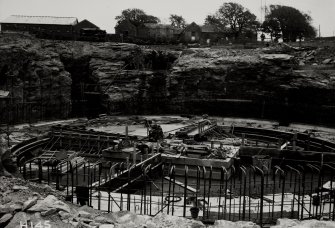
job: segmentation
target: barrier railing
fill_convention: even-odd
[[[284,165],[271,167],[245,166],[232,167],[228,170],[222,166],[220,180],[212,179],[214,171],[211,167],[185,166],[184,175],[176,174],[176,164],[157,164],[146,163],[136,172],[131,172],[132,164],[118,163],[87,162],[78,164],[67,161],[56,165],[51,162],[43,162],[40,158],[29,162],[20,167],[20,171],[25,179],[52,184],[58,189],[66,192],[67,200],[83,205],[86,204],[95,208],[108,212],[127,210],[153,216],[162,212],[173,215],[191,218],[198,218],[204,221],[212,221],[220,219],[235,221],[243,220],[256,222],[261,225],[274,223],[279,218],[307,219],[312,218],[316,219],[325,218],[334,220],[335,210],[334,187],[335,189],[334,175],[335,165],[331,163],[325,163],[321,166],[310,164]],[[114,178],[121,178],[118,180],[127,183],[121,188],[114,188],[102,181]],[[188,175],[193,168],[197,175]],[[121,175],[127,171],[129,175]]]

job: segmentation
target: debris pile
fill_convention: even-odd
[[[317,50],[304,51],[299,53],[296,58],[297,58],[300,66],[309,65],[328,65],[335,64],[335,56],[330,55],[326,56],[321,53],[325,50],[321,49],[315,49]]]
[[[13,228],[28,224],[29,228],[32,223],[34,227],[48,227],[48,223],[52,227],[98,228],[115,228],[144,227],[154,228],[159,227],[206,227],[201,222],[184,218],[162,214],[152,217],[145,215],[139,215],[126,211],[111,213],[105,213],[87,206],[80,207],[71,203],[64,201],[65,195],[61,192],[55,190],[48,185],[34,183],[28,182],[18,178],[14,178],[0,177],[0,227]]]

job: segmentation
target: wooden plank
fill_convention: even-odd
[[[175,180],[169,177],[166,176],[163,178],[171,182],[175,181],[175,184],[183,188],[185,188],[185,185],[181,182],[177,180]],[[191,192],[194,193],[198,192],[197,191],[196,189],[189,186],[186,186],[186,189]]]

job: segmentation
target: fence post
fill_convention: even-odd
[[[42,164],[41,159],[38,159],[38,173],[39,171],[38,175],[39,179],[39,183],[41,183],[43,178],[42,168]]]
[[[164,172],[165,166],[163,163],[162,168],[162,178],[161,189],[162,187],[161,192],[162,190],[161,195],[161,205],[162,203],[161,207],[161,211],[163,214],[164,202]]]
[[[196,190],[197,188],[195,202],[195,206],[198,207],[198,194],[200,191],[200,180],[201,176],[200,178],[201,173],[201,169],[198,165],[197,168],[197,177]]]
[[[152,186],[153,182],[150,178],[150,186],[149,190],[150,194],[150,216],[152,216]],[[149,166],[149,173],[151,173],[151,163]]]
[[[23,166],[23,175],[24,179],[27,179],[26,168],[26,164],[24,161]]]
[[[144,210],[144,215],[146,214],[146,210],[147,206],[146,203],[147,205],[146,198],[146,189],[147,185],[146,187],[147,183],[146,168],[144,167],[144,163],[142,166],[142,170],[144,178],[144,200],[143,204],[144,202],[144,208],[143,206]]]
[[[206,212],[205,208],[206,194],[206,168],[205,166],[201,167],[203,168],[203,184],[204,188],[203,197],[203,220],[205,217],[205,210]]]
[[[302,198],[301,209],[302,207],[301,211],[301,215],[300,219],[302,220],[303,219],[304,205],[305,188],[305,170],[303,166],[302,165],[298,165],[299,169],[300,167],[302,171],[302,179],[301,183],[302,189]]]
[[[66,170],[67,170],[66,174],[67,172],[66,176],[67,180],[66,178],[66,187],[67,185],[66,189],[67,197],[69,196],[69,161],[66,161]],[[78,199],[77,200],[78,202]]]
[[[299,219],[300,203],[300,188],[301,174],[298,170],[288,165],[287,166],[287,167],[296,172],[295,178],[293,197],[293,204],[291,212],[291,215],[294,219],[294,208],[295,202],[294,204],[296,192],[297,177],[297,173],[299,175],[298,186],[298,204],[297,202],[298,206],[298,218],[296,219]]]
[[[173,165],[173,169],[172,173],[173,177],[173,188],[172,192],[173,190],[172,195],[173,195],[172,198],[173,199],[172,202],[172,215],[174,215],[174,207],[175,197],[174,199],[175,193],[175,180],[176,182],[175,175],[175,165]]]
[[[212,182],[212,178],[213,172],[212,165],[210,168],[209,182],[208,193],[208,203],[207,214],[207,218],[209,218],[209,214],[210,214],[209,212],[210,206],[209,202],[210,204],[210,194]]]
[[[93,186],[93,182],[92,184],[93,178],[93,174],[94,173],[90,172],[91,175],[89,179],[91,180],[89,182],[91,186],[89,186],[89,199],[90,203],[89,203],[92,208],[92,200],[93,188],[92,190]],[[91,165],[90,168],[91,170]]]
[[[170,208],[170,199],[171,195],[170,197],[171,193],[171,182],[172,178],[170,177],[172,177],[172,173],[174,168],[174,166],[172,165],[169,171],[169,181],[170,179],[169,184],[168,196],[167,200],[168,198],[167,203],[168,203],[167,208],[167,214],[169,214]]]
[[[56,190],[60,190],[59,181],[59,169],[57,164],[56,166],[55,169],[56,167],[55,173],[56,171]]]
[[[245,201],[246,193],[246,187],[247,175],[247,171],[245,167],[243,166],[242,165],[241,169],[244,174],[243,183],[243,205],[242,220],[245,220],[246,204],[246,199]],[[241,186],[242,188],[242,184],[241,182]]]
[[[29,176],[31,180],[32,178],[32,161],[30,161],[29,164]]]
[[[221,175],[219,187],[219,200],[218,215],[218,220],[220,220],[220,210],[222,206],[221,205],[222,190],[223,186],[223,182],[225,181],[225,177],[227,173],[227,172],[226,168],[222,166],[221,169]],[[224,212],[224,209],[221,211]],[[225,200],[226,202],[226,199]]]
[[[263,209],[264,193],[264,174],[263,170],[258,167],[255,167],[257,171],[258,170],[261,174],[261,191],[260,206],[260,226],[263,227]]]
[[[71,162],[69,163],[70,165],[71,179],[71,201],[73,204],[74,192],[74,170]]]
[[[185,165],[184,181],[184,198],[183,213],[183,217],[186,217],[186,207],[187,193],[188,177],[188,167],[189,166]]]
[[[102,169],[102,165],[100,162],[98,165],[98,170],[99,168],[98,172],[98,176],[99,174],[98,179],[98,198],[99,196],[98,201],[98,210],[102,209],[101,208],[101,194],[100,190],[101,180]]]
[[[235,166],[233,166],[235,165],[231,166],[231,171],[230,182],[230,186],[229,191],[231,195],[232,193],[233,181],[235,174]],[[231,204],[232,198],[230,195],[229,200],[229,214],[228,218],[230,218],[227,220],[231,220]]]
[[[332,175],[335,170],[335,167],[332,166],[327,164],[324,164],[324,166],[329,168],[333,171],[331,171],[330,188],[330,196],[333,197],[334,197],[334,192],[333,187],[334,189],[333,182],[333,175]],[[334,200],[333,211],[332,210],[331,205],[332,207],[332,203],[330,201],[329,206],[329,220],[334,220],[335,208],[335,202]]]
[[[276,173],[279,169],[281,172],[281,176],[280,176],[283,180],[282,186],[282,190],[281,205],[281,218],[283,218],[283,210],[284,202],[285,186],[285,171],[281,169],[282,168],[276,166],[277,168],[277,169]],[[280,181],[279,182],[280,184]]]
[[[48,171],[47,176],[47,180],[49,186],[50,183],[50,166],[48,162],[47,167],[47,173]]]

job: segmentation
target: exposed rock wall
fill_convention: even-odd
[[[49,117],[66,118],[70,112],[71,108],[71,86],[72,82],[70,74],[65,70],[58,53],[44,49],[42,45],[34,40],[15,37],[1,37],[0,48],[0,90],[10,91],[9,99],[5,100],[1,99],[1,106],[4,110],[1,114],[1,118],[2,122],[14,121],[20,120],[28,122]]]
[[[278,119],[283,122],[290,121],[296,121],[320,123],[333,123],[331,116],[335,114],[333,107],[335,103],[335,66],[332,71],[329,67],[324,69],[320,67],[318,68],[298,69],[294,56],[281,54],[265,55],[262,50],[195,49],[185,51],[175,64],[169,76],[169,86],[170,100],[179,101],[188,112],[203,113],[261,118]]]
[[[39,40],[33,38],[11,37],[3,35],[0,40],[0,89],[8,91],[13,83],[13,103],[26,103],[26,110],[19,113],[25,117],[16,118],[21,121],[29,118],[83,116],[95,116],[100,113],[113,113],[118,112],[136,114],[150,114],[177,113],[198,114],[202,113],[272,119],[285,118],[295,121],[335,124],[335,120],[331,117],[335,112],[335,71],[328,62],[327,68],[299,66],[300,53],[291,55],[282,54],[272,55],[269,49],[240,50],[224,49],[187,49],[182,52],[153,50],[147,47],[131,44],[103,43]],[[272,53],[281,52],[278,48]]]

